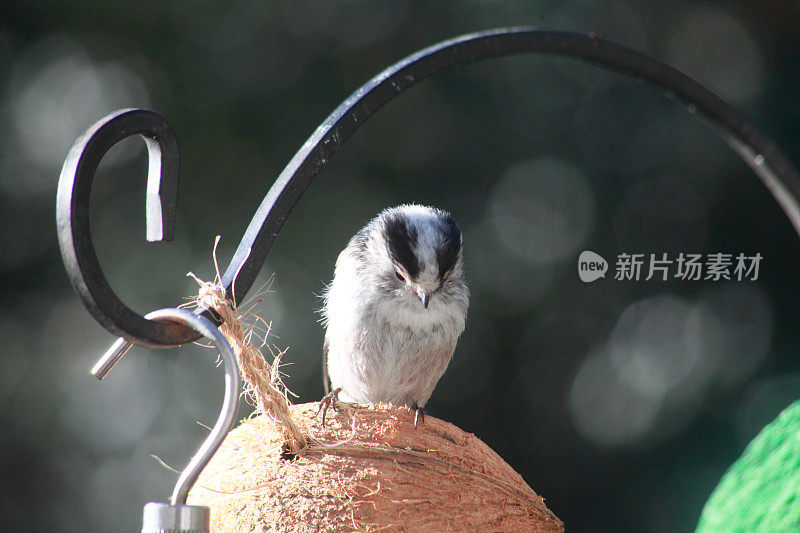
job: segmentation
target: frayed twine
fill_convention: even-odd
[[[285,448],[296,456],[307,447],[308,441],[292,417],[289,408],[288,390],[280,377],[280,359],[284,352],[278,351],[274,356],[273,365],[269,364],[259,348],[251,342],[253,330],[247,331],[242,322],[244,315],[238,312],[235,303],[227,297],[225,289],[222,285],[216,258],[216,250],[220,237],[216,236],[213,253],[216,275],[213,282],[203,281],[191,272],[188,275],[195,279],[201,287],[192,303],[198,307],[211,309],[218,314],[222,322],[218,327],[231,346],[236,356],[245,385],[244,393],[256,408],[256,414],[262,413],[274,422],[282,430],[286,440]]]

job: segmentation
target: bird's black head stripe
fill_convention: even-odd
[[[439,270],[439,278],[442,279],[447,273],[453,269],[458,259],[461,249],[461,232],[454,218],[450,214],[444,213],[441,219],[442,240],[436,251]]]
[[[403,215],[399,214],[392,214],[385,219],[384,232],[389,251],[393,260],[404,268],[412,278],[417,276],[421,270],[416,256],[412,248],[417,243],[417,232],[415,227],[409,227],[407,218]]]

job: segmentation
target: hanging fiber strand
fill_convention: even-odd
[[[216,259],[216,248],[221,237],[217,236],[214,247],[214,259],[216,274],[213,282],[203,281],[192,273],[187,274],[196,280],[200,286],[198,293],[193,302],[197,307],[212,309],[221,319],[219,330],[229,342],[235,353],[245,385],[245,394],[255,401],[256,413],[263,413],[283,430],[286,440],[285,450],[296,455],[307,447],[307,439],[291,416],[287,389],[280,378],[279,362],[282,351],[276,356],[271,366],[261,352],[251,341],[252,331],[247,331],[242,321],[243,315],[238,312],[234,303],[227,297],[224,286],[220,282],[219,270]]]

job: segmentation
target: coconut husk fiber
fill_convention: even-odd
[[[563,525],[522,478],[482,441],[447,422],[428,416],[415,429],[412,414],[404,408],[386,404],[368,405],[345,404],[337,413],[329,411],[324,429],[317,414],[317,402],[291,406],[291,415],[309,438],[309,444],[298,456],[286,451],[284,432],[264,415],[248,419],[230,433],[191,491],[188,503],[211,507],[212,531],[563,531]]]

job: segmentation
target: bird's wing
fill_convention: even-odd
[[[330,392],[330,383],[328,373],[327,364],[327,360],[329,345],[327,338],[326,338],[323,345],[322,360],[322,371],[323,379],[324,391],[326,395]]]

